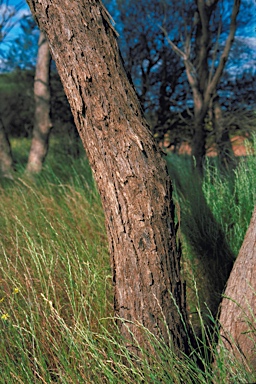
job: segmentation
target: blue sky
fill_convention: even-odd
[[[12,19],[13,23],[14,21],[15,23],[12,29],[11,29],[3,43],[1,43],[1,49],[8,49],[9,43],[18,36],[20,32],[19,21],[23,16],[30,14],[30,10],[25,0],[9,0],[8,3],[8,7],[10,7],[10,11],[16,7],[21,4],[16,14]],[[1,8],[0,9],[0,23],[2,19],[1,15],[4,10],[5,6],[5,4],[3,4]],[[2,2],[5,3],[7,2],[5,1]]]
[[[251,53],[247,66],[256,66],[256,0],[241,0],[250,4],[254,3],[255,9],[254,17],[251,21],[243,30],[239,32],[239,36],[237,36],[237,40],[242,44],[244,44],[246,51]],[[7,37],[3,43],[1,43],[1,50],[7,50],[9,45],[13,39],[19,36],[20,30],[18,21],[22,16],[30,14],[30,10],[25,0],[9,0],[7,4],[11,7],[14,7],[22,3],[22,6],[17,13],[16,18],[15,16],[16,24],[9,33]],[[0,22],[1,20],[1,6],[0,8]]]
[[[254,38],[256,42],[256,1],[254,0],[244,0],[250,3],[254,3],[255,5],[255,15],[254,19],[252,19],[250,24],[244,29],[244,37],[250,37],[251,39],[250,38],[251,42]],[[22,7],[18,13],[17,17],[21,17],[24,14],[29,14],[30,12],[29,8],[25,0],[8,0],[9,6],[16,6],[21,3],[22,3]],[[19,33],[19,29],[18,24],[12,31],[11,35],[13,36],[11,37],[16,37]]]
[[[246,3],[254,3],[255,5],[255,16],[253,20],[252,18],[250,25],[249,24],[245,30],[244,29],[244,34],[248,37],[255,38],[256,41],[256,1],[254,0],[245,0],[243,0],[248,2]],[[11,6],[15,6],[21,3],[23,3],[23,5],[21,11],[20,10],[19,15],[31,13],[30,12],[29,8],[25,0],[9,0],[9,5]],[[17,27],[14,32],[13,35],[18,34],[19,29]]]

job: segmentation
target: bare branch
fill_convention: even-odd
[[[163,32],[168,42],[175,53],[184,60],[186,60],[188,59],[185,53],[179,48],[178,47],[177,45],[173,43],[171,39],[170,39],[166,30],[166,29],[159,25],[159,27]]]
[[[197,73],[195,68],[192,63],[189,59],[190,47],[190,42],[188,36],[187,36],[185,44],[185,48],[186,52],[184,52],[179,48],[173,42],[169,37],[166,30],[162,26],[158,26],[163,32],[167,40],[167,41],[173,50],[177,55],[183,59],[186,71],[187,78],[192,90],[194,100],[195,104],[200,105],[202,104],[202,96],[200,93],[199,89]]]
[[[230,29],[229,33],[224,49],[220,58],[219,64],[214,75],[212,80],[209,84],[207,88],[207,94],[210,95],[213,93],[217,86],[223,72],[225,65],[227,61],[228,57],[232,44],[233,43],[236,30],[237,23],[236,22],[237,16],[240,8],[241,0],[234,0],[233,10],[232,11]]]
[[[0,43],[4,40],[18,21],[15,18],[15,17],[24,4],[22,1],[17,4],[14,6],[9,5],[9,1],[0,0]]]
[[[219,21],[217,36],[213,51],[212,58],[212,62],[211,67],[209,73],[209,82],[211,82],[214,71],[214,64],[216,60],[217,57],[217,53],[219,45],[220,36],[221,32],[221,21]]]
[[[173,42],[169,37],[166,30],[162,26],[158,26],[163,32],[167,40],[167,41],[175,53],[184,60],[185,68],[186,66],[186,71],[188,76],[188,80],[191,86],[192,87],[197,85],[196,70],[193,65],[191,61],[189,59],[190,46],[188,40],[186,41],[185,48],[186,52],[184,52],[175,44]]]

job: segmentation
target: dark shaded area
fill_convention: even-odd
[[[168,162],[169,173],[176,188],[181,206],[181,215],[180,219],[181,231],[186,238],[195,256],[194,260],[201,308],[204,318],[209,315],[209,310],[214,318],[217,316],[222,294],[231,271],[236,255],[234,255],[225,237],[224,232],[221,226],[216,220],[209,205],[208,205],[202,189],[202,178],[195,172],[191,173],[188,177],[184,177],[184,175],[180,175],[178,169],[175,168],[175,164]]]
[[[34,70],[25,70],[17,69],[11,73],[0,74],[0,115],[4,124],[6,133],[9,138],[14,137],[19,138],[26,137],[31,138],[34,122],[34,96],[33,92],[34,78]],[[79,156],[79,136],[73,120],[73,117],[58,74],[54,68],[51,72],[50,84],[51,88],[51,114],[53,125],[52,135],[60,137],[65,136],[66,140],[63,140],[63,145],[68,155]]]

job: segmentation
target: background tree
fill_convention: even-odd
[[[191,142],[194,136],[193,94],[186,77],[184,64],[179,56],[175,57],[168,47],[167,41],[163,39],[164,31],[169,33],[168,37],[172,40],[179,49],[183,50],[187,38],[191,42],[190,49],[190,59],[198,71],[198,65],[195,61],[197,56],[196,51],[196,40],[199,39],[200,33],[195,31],[198,27],[197,7],[195,1],[189,1],[184,4],[169,1],[149,2],[142,1],[130,2],[119,0],[116,9],[111,1],[107,2],[117,24],[121,49],[127,69],[131,76],[147,117],[150,122],[151,128],[158,140],[175,149],[184,141]],[[249,40],[237,37],[232,47],[230,59],[225,65],[223,74],[217,84],[215,95],[211,96],[208,109],[203,124],[205,139],[204,151],[216,149],[223,164],[230,165],[235,164],[232,148],[229,137],[238,132],[229,123],[229,119],[233,117],[234,109],[229,116],[230,109],[225,108],[231,94],[226,89],[227,82],[222,80],[222,76],[232,79],[235,73],[241,73],[241,69],[247,60],[245,54],[249,58],[253,49],[249,50]],[[232,2],[224,3],[220,0],[213,7],[209,23],[209,45],[207,49],[207,70],[210,79],[215,72],[228,37],[232,6]],[[243,28],[249,23],[252,13],[252,4],[242,4],[242,16],[236,18],[237,25],[236,29],[238,34],[243,36]],[[249,132],[253,126],[253,121],[247,125]],[[235,97],[240,100],[240,93]],[[244,43],[239,44],[240,40]],[[210,6],[210,2],[206,3]]]
[[[0,41],[3,41],[7,36],[13,28],[17,22],[17,19],[15,19],[19,10],[20,10],[23,4],[23,1],[18,2],[15,6],[10,4],[9,0],[0,0]]]
[[[168,35],[166,29],[164,29],[168,40],[172,48],[179,56],[183,58],[186,71],[187,78],[191,88],[193,96],[194,120],[194,131],[192,143],[192,154],[195,158],[197,168],[202,172],[203,161],[206,151],[206,138],[205,119],[211,103],[215,97],[217,86],[223,73],[234,38],[237,24],[237,17],[240,7],[240,0],[234,0],[230,21],[229,33],[226,39],[224,47],[220,49],[220,37],[222,25],[221,17],[223,12],[221,8],[222,4],[220,0],[215,0],[207,2],[203,0],[196,0],[194,6],[194,13],[192,22],[188,22],[189,17],[185,15],[186,25],[186,30],[183,49],[181,49],[174,43]],[[219,120],[219,114],[215,116],[215,121]],[[188,14],[191,15],[191,9]],[[220,122],[217,126],[221,126]]]
[[[38,52],[34,84],[35,111],[34,114],[34,124],[32,141],[26,170],[28,174],[39,173],[42,168],[43,162],[47,154],[50,131],[52,127],[52,124],[50,116],[50,110],[51,106],[50,99],[51,98],[50,91],[50,86],[49,82],[50,78],[50,68],[51,56],[47,39],[41,31],[38,43]]]
[[[38,50],[39,30],[31,14],[26,14],[19,22],[19,34],[17,38],[12,39],[9,44],[9,48],[5,50],[3,65],[3,73],[0,74],[0,112],[7,136],[14,139],[26,137],[29,141],[33,134],[35,115],[34,81]],[[62,143],[61,150],[67,154],[73,156],[77,156],[81,148],[80,142],[70,109],[60,80],[54,62],[51,61],[49,88],[48,91],[51,94],[49,110],[54,111],[53,117],[51,117],[54,128],[54,134]],[[26,152],[18,154],[18,161],[25,165],[27,162]],[[49,70],[46,58],[45,64],[46,66],[46,74]]]
[[[0,165],[2,176],[10,178],[12,177],[13,166],[13,162],[11,149],[10,144],[4,125],[4,124],[2,119],[0,115]],[[1,44],[15,24],[14,17],[17,13],[22,3],[19,3],[16,7],[10,6],[8,1],[0,0],[0,47],[1,49]]]
[[[5,51],[4,60],[4,72],[10,72],[15,70],[18,68],[22,70],[34,70],[36,65],[37,59],[38,49],[39,31],[36,23],[30,14],[24,16],[20,19],[19,26],[19,31],[18,36],[13,39],[9,44],[9,49]]]
[[[221,306],[220,319],[222,342],[231,353],[239,359],[248,364],[251,369],[256,369],[256,357],[254,349],[256,341],[255,326],[256,302],[255,298],[256,294],[256,281],[255,277],[256,271],[256,206],[242,246],[229,278]]]
[[[72,1],[67,0],[43,1],[28,0],[28,3],[42,31],[46,33],[66,93],[70,103],[74,118],[88,156],[100,193],[105,214],[113,274],[115,314],[118,318],[122,334],[133,343],[134,336],[141,345],[144,341],[138,322],[155,334],[161,337],[178,352],[187,350],[186,315],[183,283],[180,276],[180,252],[176,242],[171,186],[165,163],[150,133],[149,128],[144,118],[136,95],[126,75],[118,49],[115,32],[107,12],[100,1]]]
[[[12,156],[10,143],[7,135],[1,118],[0,119],[0,165],[1,175],[2,177],[11,178],[13,177],[13,160]]]
[[[179,34],[177,15],[178,4],[172,2],[146,1],[133,1],[119,0],[117,3],[117,8],[114,12],[114,17],[117,22],[117,28],[120,33],[120,43],[126,69],[132,78],[141,103],[153,131],[156,136],[158,141],[162,141],[164,134],[166,124],[173,114],[171,107],[173,103],[177,103],[173,96],[177,96],[175,92],[180,76],[184,70],[184,66],[181,60],[174,52],[170,50],[164,34],[158,26],[165,24],[172,32],[174,41],[178,42],[180,38]]]
[[[157,140],[178,151],[183,141],[190,143],[193,137],[193,97],[186,77],[184,63],[169,47],[161,27],[170,32],[169,37],[182,49],[185,33],[195,12],[195,0],[186,2],[186,6],[169,0],[145,2],[141,0],[128,2],[119,0],[116,5],[113,1],[108,0],[107,4],[114,16],[119,34],[119,41],[126,68],[130,73],[152,131]],[[237,27],[237,36],[232,47],[223,75],[217,87],[216,97],[211,102],[204,125],[206,138],[206,151],[217,148],[220,156],[225,164],[232,158],[233,152],[230,143],[230,136],[239,135],[244,135],[248,136],[255,126],[252,113],[248,113],[248,105],[243,101],[246,91],[244,86],[237,89],[234,81],[235,73],[239,79],[245,74],[247,78],[249,69],[253,60],[253,49],[250,49],[250,38],[244,38],[243,29],[249,22],[251,14],[250,2],[242,5],[242,18],[238,14]],[[22,28],[18,38],[10,43],[10,49],[6,51],[2,66],[3,70],[14,71],[18,68],[22,70],[34,70],[37,52],[37,42],[39,33],[31,16],[27,15],[20,22]],[[69,131],[67,141],[71,140],[73,144],[77,142],[73,122],[68,108],[66,114],[64,109],[65,101],[62,95],[63,104],[61,108],[58,99],[62,92],[54,86],[58,83],[54,64],[52,64],[52,107],[58,105],[52,118],[55,132],[59,132],[58,126]],[[23,116],[33,108],[31,96],[27,97],[30,88],[24,85],[24,90],[19,101],[15,95],[10,102],[13,106],[15,98],[17,107],[12,108],[9,114],[5,113],[3,119],[7,132],[15,129],[16,135],[23,125],[16,122],[17,118]],[[217,59],[228,33],[230,9],[233,3],[229,2],[229,8],[224,3],[222,11],[219,5],[215,17],[211,22],[211,58],[216,47],[215,39],[219,27],[219,45],[215,55]],[[248,100],[255,101],[254,92],[247,92]],[[30,132],[33,122],[26,122],[26,133]],[[252,88],[253,81],[245,81],[247,88]],[[195,46],[191,45],[191,58]],[[231,104],[234,94],[236,99],[235,103]],[[25,80],[24,73],[20,72],[21,78]],[[23,101],[27,106],[21,109]],[[65,116],[65,125],[65,129],[62,121]],[[239,120],[240,112],[243,117]],[[3,104],[7,104],[3,97]],[[222,19],[221,26],[219,15]],[[212,65],[211,59],[208,64]],[[29,98],[31,103],[28,107]]]

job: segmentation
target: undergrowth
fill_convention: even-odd
[[[1,371],[0,383],[201,383],[247,383],[255,381],[255,377],[236,361],[227,356],[224,348],[217,349],[215,320],[208,311],[208,317],[213,325],[214,335],[210,335],[200,310],[201,299],[197,289],[197,268],[193,267],[191,284],[194,288],[194,309],[197,313],[198,325],[201,330],[201,338],[189,357],[179,358],[145,329],[146,334],[157,353],[153,357],[142,349],[140,358],[131,355],[127,350],[113,318],[113,303],[112,281],[102,208],[86,158],[82,154],[77,160],[51,151],[42,172],[33,182],[23,177],[23,157],[17,163],[17,175],[14,181],[0,182],[0,245],[1,249],[0,268],[0,358]],[[190,268],[196,258],[197,242],[194,237],[202,238],[201,228],[195,227],[200,217],[207,224],[206,214],[210,208],[212,216],[224,232],[232,254],[237,255],[249,222],[255,199],[255,158],[242,159],[236,171],[228,178],[224,178],[212,164],[208,163],[200,196],[204,196],[206,205],[203,210],[197,197],[198,187],[190,177],[182,159],[173,157],[170,162],[178,175],[175,186],[176,206],[190,218],[196,213],[197,218],[193,223],[194,230],[190,239],[185,228],[188,223],[181,214],[181,228],[185,262]],[[17,140],[12,147],[19,154],[19,144]],[[215,366],[207,356],[213,355],[215,360]],[[187,196],[190,192],[194,196],[189,202]],[[201,359],[202,369],[196,364]]]

